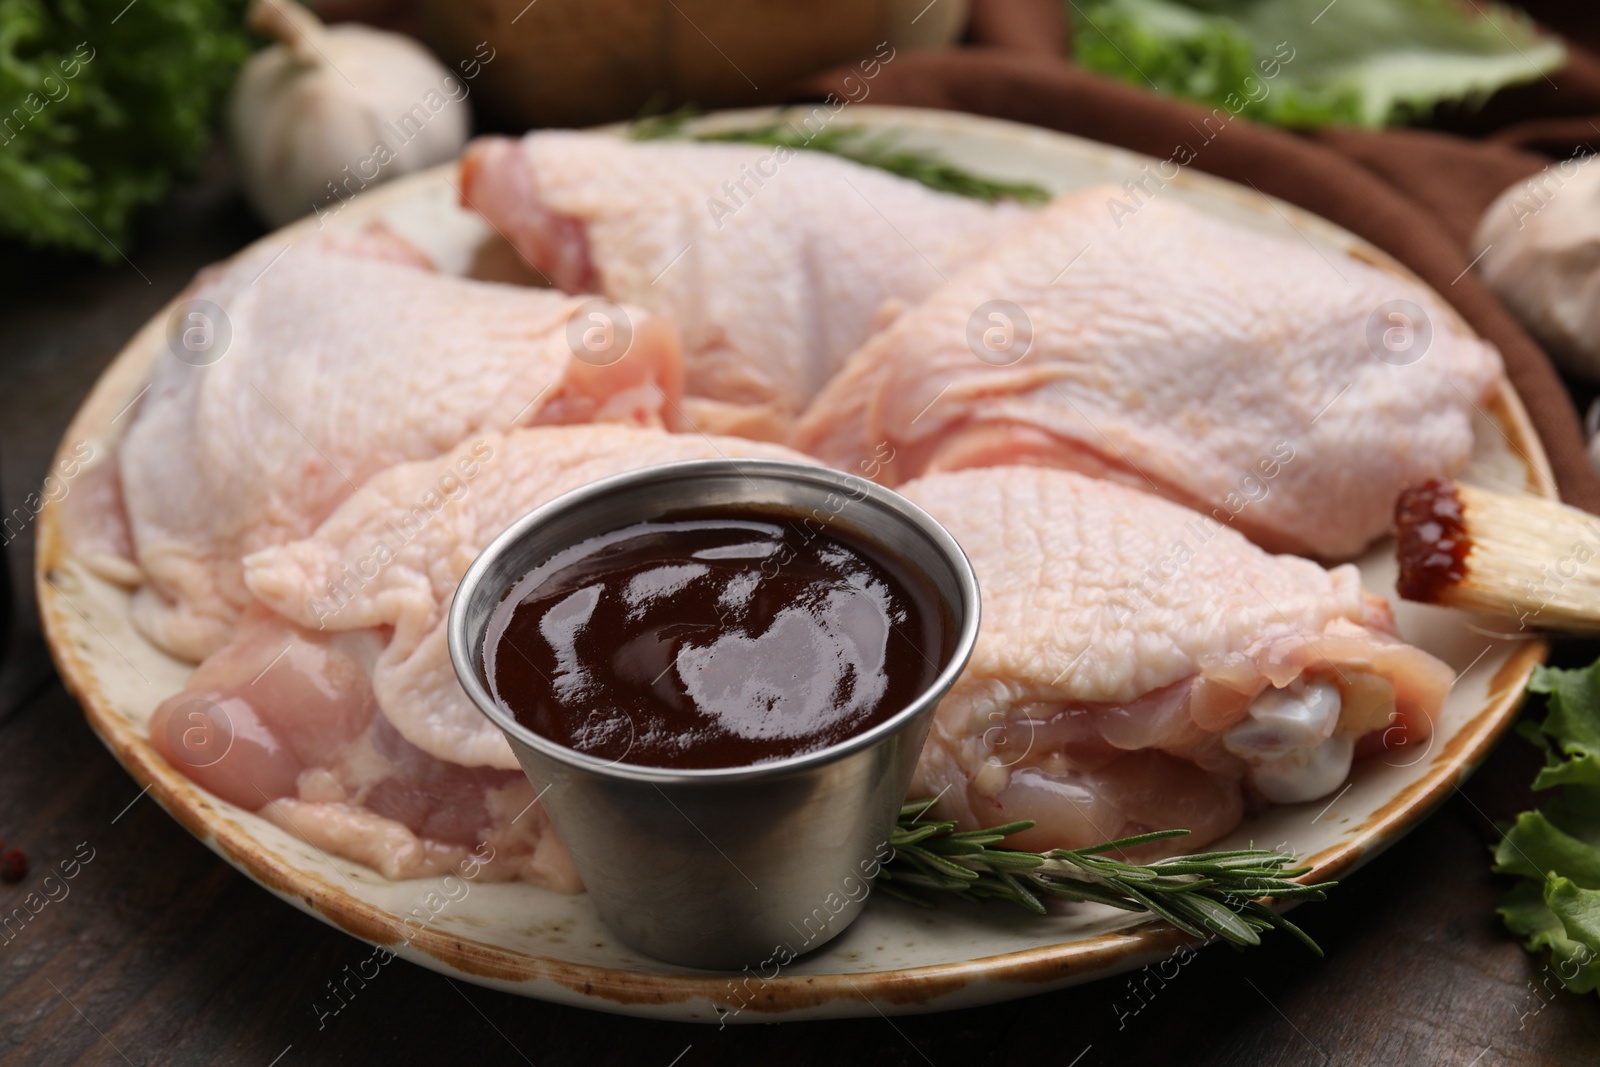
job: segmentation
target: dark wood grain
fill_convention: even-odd
[[[1329,953],[1321,962],[1283,941],[1246,953],[1208,948],[1164,984],[1149,978],[1137,999],[1126,977],[985,1008],[935,1015],[716,1029],[622,1018],[535,1002],[460,983],[396,960],[321,1024],[313,1004],[327,1001],[326,984],[369,955],[370,948],[285,906],[224,865],[146,797],[90,733],[71,697],[52,679],[33,624],[26,533],[9,550],[20,592],[19,633],[0,680],[0,835],[30,852],[35,868],[19,887],[0,887],[0,917],[14,909],[56,864],[93,849],[61,896],[0,943],[0,1059],[25,1064],[173,1064],[442,1063],[708,1065],[867,1063],[972,1067],[1000,1063],[1260,1065],[1340,1064],[1587,1065],[1600,1060],[1600,1007],[1593,998],[1540,991],[1541,966],[1502,931],[1493,910],[1504,885],[1488,871],[1489,815],[1503,818],[1525,802],[1531,757],[1514,738],[1501,748],[1472,783],[1396,847],[1340,887],[1332,900],[1295,913]],[[71,411],[123,340],[201,265],[237,247],[254,232],[225,183],[214,181],[190,191],[158,216],[128,263],[100,269],[0,248],[0,478],[0,503],[9,508],[39,481]],[[1594,656],[1595,646],[1569,646],[1559,656],[1572,664]]]

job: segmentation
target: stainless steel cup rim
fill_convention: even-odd
[[[594,774],[649,784],[727,783],[781,777],[830,763],[876,744],[913,722],[929,705],[941,699],[965,667],[977,640],[981,599],[975,572],[960,545],[932,516],[900,494],[847,472],[793,460],[738,458],[677,461],[645,467],[600,479],[544,503],[511,524],[483,549],[461,579],[451,605],[447,626],[449,655],[460,683],[477,708],[507,735],[562,764]],[[880,724],[820,750],[742,767],[682,769],[655,767],[603,760],[551,741],[521,723],[492,697],[480,677],[479,661],[484,634],[468,632],[467,601],[490,574],[495,561],[559,513],[594,505],[617,494],[655,481],[684,481],[731,473],[757,483],[762,478],[794,481],[828,492],[847,492],[896,515],[910,530],[929,541],[949,565],[958,592],[950,614],[957,623],[948,660],[930,685],[916,698]],[[749,503],[764,503],[754,495]]]

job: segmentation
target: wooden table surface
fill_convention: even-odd
[[[29,852],[35,871],[19,886],[0,886],[0,914],[9,913],[57,861],[93,853],[67,890],[0,946],[0,1055],[7,1064],[136,1064],[494,1063],[671,1065],[853,1063],[974,1067],[991,1064],[1319,1064],[1590,1065],[1600,1062],[1600,1003],[1543,987],[1549,973],[1504,933],[1493,910],[1505,885],[1488,871],[1491,823],[1525,806],[1534,762],[1529,747],[1509,738],[1472,781],[1396,847],[1351,878],[1325,903],[1305,906],[1294,915],[1328,952],[1320,962],[1283,938],[1250,952],[1208,948],[1161,988],[1152,981],[1136,1000],[1125,977],[984,1008],[922,1016],[713,1028],[609,1016],[485,991],[398,960],[321,1025],[312,1004],[326,1000],[326,983],[370,953],[365,945],[281,903],[218,859],[147,798],[95,738],[51,669],[37,632],[31,589],[31,529],[7,547],[16,593],[17,632],[0,677],[0,836]],[[258,233],[221,172],[184,191],[153,218],[130,257],[102,268],[0,244],[0,509],[7,514],[41,483],[53,449],[80,399],[126,338],[205,264],[234,250]],[[1570,644],[1557,650],[1560,663],[1586,663],[1600,648]]]

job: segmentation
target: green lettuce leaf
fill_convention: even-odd
[[[1558,871],[1586,889],[1600,889],[1600,848],[1558,826],[1540,810],[1521,813],[1494,850],[1496,871],[1542,881],[1547,872]],[[1600,836],[1600,825],[1586,824],[1582,828]]]
[[[250,48],[242,26],[242,0],[7,0],[0,0],[0,231],[31,243],[84,251],[115,261],[136,209],[162,198],[174,173],[194,163],[210,142],[213,112]]]
[[[1565,50],[1558,40],[1538,34],[1525,14],[1486,0],[1467,5],[1457,0],[1337,0],[1324,8],[1304,0],[1068,0],[1076,60],[1086,67],[1265,122],[1301,127],[1348,123],[1372,127],[1408,121],[1446,100],[1480,101],[1504,86],[1537,79],[1564,64]]]
[[[1571,990],[1584,993],[1600,989],[1600,663],[1576,670],[1537,668],[1529,683],[1529,691],[1546,697],[1543,722],[1520,722],[1517,733],[1543,749],[1547,763],[1534,781],[1535,790],[1559,788],[1538,810],[1520,813],[1494,849],[1495,871],[1520,878],[1498,909],[1508,928],[1534,953],[1549,951],[1552,971]]]
[[[1528,952],[1549,951],[1551,966],[1562,983],[1573,992],[1586,993],[1600,988],[1600,893],[1582,889],[1566,879],[1555,877],[1545,882],[1523,881],[1507,894],[1498,911],[1511,931],[1523,940]]]
[[[1600,660],[1586,669],[1568,669],[1536,666],[1528,686],[1530,692],[1547,696],[1547,718],[1540,727],[1540,731],[1566,745],[1583,745],[1587,751],[1600,751]]]

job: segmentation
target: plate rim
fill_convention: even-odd
[[[368,943],[477,982],[579,1006],[624,1013],[656,1014],[647,1009],[699,1000],[715,1007],[732,985],[726,973],[633,970],[526,954],[426,927],[418,930],[324,877],[292,865],[261,844],[227,804],[206,793],[161,758],[147,740],[125,722],[98,685],[96,671],[70,631],[77,609],[53,578],[69,557],[62,529],[62,498],[47,502],[38,517],[34,575],[43,632],[60,677],[109,751],[172,817],[237,870],[296,907]],[[840,1004],[911,1011],[940,1010],[942,1001],[976,984],[1010,983],[1018,996],[1107,975],[1162,957],[1195,940],[1173,929],[1146,924],[1070,942],[1060,942],[966,960],[853,973],[786,975],[760,979],[760,996],[741,1007],[758,1020]],[[1459,730],[1423,776],[1392,797],[1339,842],[1307,858],[1314,868],[1306,878],[1323,881],[1347,874],[1419,824],[1472,772],[1513,720],[1530,673],[1549,653],[1545,638],[1531,638],[1512,651],[1491,681],[1484,705]],[[75,442],[104,439],[114,411],[137,392],[167,319],[184,298],[185,286],[139,328],[100,374],[68,426],[52,462],[65,459]],[[953,129],[1019,142],[1066,142],[1079,154],[1153,161],[1153,157],[1052,130],[957,112],[858,104],[852,111],[875,125],[902,125],[930,132]],[[1509,380],[1489,404],[1489,415],[1524,462],[1528,492],[1558,500],[1546,452]],[[458,192],[451,162],[397,180],[359,196],[362,219],[445,181]],[[1375,264],[1424,285],[1411,271],[1369,242],[1293,204],[1266,196],[1268,204],[1367,253]],[[318,229],[316,217],[308,217],[260,237],[228,260]],[[1226,179],[1184,168],[1184,180],[1241,199],[1258,196]],[[701,121],[771,118],[791,107],[715,112]]]

